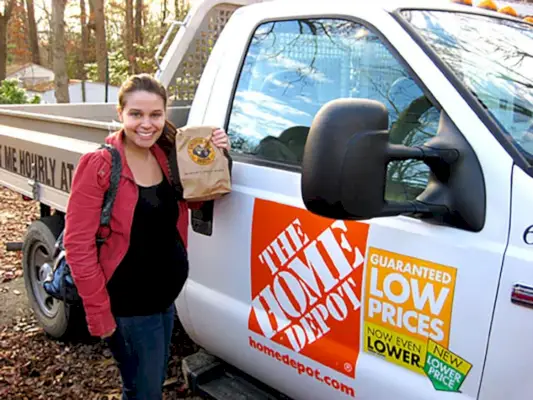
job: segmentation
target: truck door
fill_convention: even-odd
[[[527,377],[530,370],[530,356],[533,352],[533,342],[531,332],[533,332],[533,310],[531,310],[533,289],[533,223],[531,217],[533,182],[532,178],[516,165],[513,170],[512,211],[509,245],[506,253],[502,276],[498,292],[487,357],[480,395],[480,399],[502,399],[516,400],[527,398],[533,390],[533,382]]]
[[[212,234],[208,236],[192,231],[190,237],[191,270],[182,305],[190,317],[189,333],[210,351],[295,399],[350,398],[394,400],[477,398],[498,280],[508,231],[511,161],[495,160],[501,153],[495,141],[476,142],[473,135],[486,128],[462,104],[459,95],[391,17],[372,24],[348,18],[282,18],[254,25],[254,21],[240,21],[240,30],[253,32],[253,37],[234,42],[227,54],[212,54],[221,60],[203,123],[224,124],[231,138],[234,159],[233,194],[215,203]],[[390,140],[397,144],[420,145],[439,133],[441,119],[455,120],[454,128],[462,131],[478,155],[485,181],[486,219],[482,231],[475,232],[429,223],[413,217],[392,217],[363,222],[344,222],[320,218],[304,209],[300,189],[300,168],[305,141],[314,116],[327,101],[345,97],[375,99],[386,105],[390,114]],[[420,162],[407,161],[390,165],[387,198],[412,200],[428,185],[429,169]],[[399,44],[404,58],[395,49]]]

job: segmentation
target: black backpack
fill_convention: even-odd
[[[71,274],[70,267],[66,261],[65,252],[63,241],[64,232],[63,230],[56,241],[53,259],[53,271],[43,284],[44,290],[51,296],[56,299],[70,304],[79,303],[81,300]],[[100,219],[100,228],[105,228],[109,232],[109,225],[114,202],[117,192],[122,168],[121,157],[119,151],[110,145],[105,144],[101,146],[111,153],[112,159],[112,167],[110,177],[110,184],[108,189],[105,194]],[[95,238],[98,250],[106,240],[108,236]]]

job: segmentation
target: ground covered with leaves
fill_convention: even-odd
[[[0,400],[15,399],[30,400],[67,399],[108,400],[120,398],[121,385],[118,371],[107,347],[101,340],[90,344],[59,342],[48,337],[37,324],[27,303],[20,260],[20,252],[5,252],[6,243],[22,241],[28,224],[38,216],[38,207],[35,203],[23,201],[20,196],[4,188],[0,188]],[[165,399],[193,398],[182,388],[181,361],[182,357],[194,353],[197,349],[187,336],[176,318],[168,372],[168,378],[165,384]]]
[[[8,252],[6,248],[9,242],[21,242],[29,223],[38,217],[39,213],[38,203],[31,201],[24,201],[21,196],[7,189],[0,187],[0,283],[4,283],[22,276],[21,260],[21,256],[20,252]]]

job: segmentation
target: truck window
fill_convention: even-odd
[[[458,80],[482,104],[484,109],[496,122],[505,135],[504,142],[512,144],[533,166],[533,30],[530,24],[516,20],[510,20],[493,16],[484,16],[455,12],[412,10],[401,13],[426,43],[453,73]]]
[[[398,60],[393,55],[379,37],[365,26],[352,21],[336,19],[300,19],[265,23],[257,28],[251,40],[242,68],[235,92],[227,130],[231,138],[233,152],[253,160],[271,161],[273,166],[299,166],[302,160],[304,145],[314,116],[325,103],[338,98],[365,98],[377,100],[385,104],[389,111],[390,140],[396,144],[419,145],[436,135],[440,113]],[[390,200],[414,199],[427,185],[429,170],[425,164],[412,160],[390,164],[386,198]]]

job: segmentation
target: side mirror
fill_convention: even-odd
[[[384,199],[387,162],[388,124],[388,112],[384,105],[376,101],[357,99],[338,99],[324,105],[314,118],[305,146],[302,167],[302,192],[305,205],[312,212],[329,218],[344,219],[370,218],[380,215],[386,204]]]
[[[439,135],[423,146],[413,147],[389,144],[388,111],[381,102],[363,99],[338,99],[324,105],[313,121],[304,150],[302,174],[302,195],[306,208],[314,213],[328,218],[358,220],[405,214],[413,214],[454,219],[453,224],[472,230],[480,230],[484,223],[485,204],[484,200],[485,190],[481,169],[475,155],[460,133],[446,121],[441,123],[439,131],[444,130],[449,134]],[[385,200],[387,166],[390,161],[415,159],[424,161],[431,169],[428,187],[415,201],[393,202]],[[461,191],[461,187],[476,186],[474,195],[457,193]],[[461,158],[461,149],[469,156]],[[483,196],[483,201],[479,202],[479,196]]]

